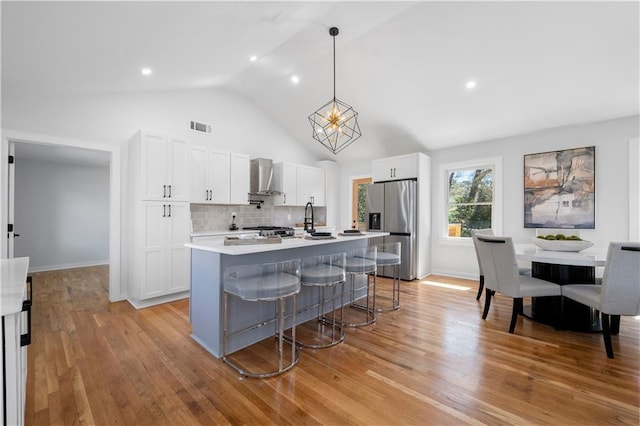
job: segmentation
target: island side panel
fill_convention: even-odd
[[[221,358],[222,305],[221,254],[202,250],[191,249],[191,278],[190,313],[192,328],[192,337],[209,352],[216,357]]]

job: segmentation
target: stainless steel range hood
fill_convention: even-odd
[[[261,158],[251,159],[250,170],[250,195],[278,195],[282,193],[274,189],[273,168],[273,162],[271,159]]]

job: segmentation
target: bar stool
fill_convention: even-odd
[[[235,266],[226,268],[224,273],[223,328],[222,359],[239,373],[247,377],[262,378],[272,377],[287,371],[299,362],[300,352],[295,343],[295,299],[301,288],[300,279],[300,259],[281,262]],[[255,372],[247,370],[237,363],[228,358],[228,341],[230,337],[246,333],[266,325],[274,321],[277,342],[278,364],[277,369],[265,372]],[[259,322],[231,332],[229,328],[229,296],[234,296],[244,301],[257,302],[275,302],[276,311],[273,319]],[[284,365],[283,339],[285,324],[285,303],[287,298],[291,298],[292,302],[291,316],[292,320],[292,342],[287,342],[291,347],[290,363]]]
[[[344,267],[346,260],[346,253],[331,254],[307,257],[302,260],[301,282],[302,286],[318,288],[317,315],[316,319],[318,328],[316,337],[314,339],[318,343],[305,342],[298,338],[297,344],[303,347],[317,349],[331,347],[343,341],[345,336],[343,323],[344,313],[344,287],[346,275]],[[332,290],[331,298],[327,300],[325,296],[325,291],[329,286]],[[327,315],[327,305],[330,301],[330,315]],[[336,319],[336,310],[340,310],[340,318]],[[325,326],[329,326],[330,335],[326,334]],[[339,297],[336,293],[338,285],[340,285]],[[340,300],[337,308],[336,299]]]
[[[379,306],[376,312],[381,312],[395,310],[399,309],[400,305],[400,276],[401,254],[401,243],[399,242],[376,245],[377,253],[376,262],[379,267],[393,267],[392,278],[392,289],[391,306],[383,307]],[[377,303],[381,302],[377,299]]]
[[[377,250],[376,246],[365,247],[348,251],[344,269],[350,278],[351,289],[350,308],[366,312],[366,316],[364,322],[345,322],[345,326],[356,327],[370,325],[376,321],[376,266]],[[365,275],[366,277],[365,285],[356,288],[356,276]],[[364,305],[355,301],[357,296],[364,290],[366,295],[358,297],[358,301],[364,297],[366,301]],[[373,274],[373,285],[370,279]]]

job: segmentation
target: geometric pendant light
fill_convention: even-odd
[[[328,102],[313,113],[308,117],[313,130],[313,137],[334,154],[338,153],[344,149],[360,137],[361,133],[358,121],[358,113],[349,105],[341,101],[336,98],[335,59],[335,38],[340,31],[336,26],[329,29],[329,33],[333,38],[333,98]]]

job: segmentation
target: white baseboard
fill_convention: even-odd
[[[447,276],[455,278],[467,279],[476,281],[479,279],[477,274],[460,272],[461,271],[441,270],[433,270],[431,274],[436,275],[440,275]]]
[[[171,302],[182,299],[189,298],[190,294],[189,290],[186,291],[169,295],[156,297],[151,299],[141,300],[130,298],[126,299],[135,309],[140,309],[160,304]]]
[[[53,265],[39,266],[33,267],[30,265],[29,269],[29,273],[52,271],[60,270],[77,268],[95,266],[108,265],[110,260],[102,260],[85,262],[81,262],[65,264]]]

